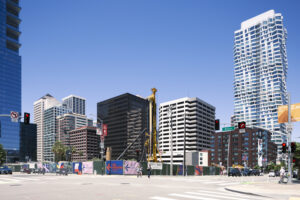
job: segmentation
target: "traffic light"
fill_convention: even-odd
[[[286,153],[287,149],[286,143],[282,143],[282,153]]]
[[[215,121],[215,130],[220,130],[220,121],[221,120],[217,119]]]
[[[293,159],[293,163],[296,163],[296,159],[294,157]]]
[[[246,122],[239,122],[238,124],[238,128],[241,129],[245,129],[246,127]]]
[[[24,113],[24,124],[30,124],[30,113]]]
[[[296,143],[295,142],[291,142],[291,153],[295,153],[296,149]]]

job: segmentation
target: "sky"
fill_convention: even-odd
[[[300,1],[294,0],[285,1],[279,0],[234,0],[230,1],[218,0],[108,0],[45,0],[41,1],[27,0],[21,0],[21,45],[20,54],[22,58],[22,111],[33,113],[33,102],[48,93],[59,100],[71,94],[81,96],[87,99],[87,113],[89,117],[96,114],[96,103],[127,92],[145,97],[150,96],[152,86],[157,88],[157,102],[160,103],[184,97],[197,97],[216,107],[216,118],[220,119],[222,126],[228,126],[234,111],[233,102],[233,38],[234,31],[240,29],[241,22],[274,8],[276,13],[282,13],[284,20],[284,25],[288,30],[287,51],[289,65],[287,83],[287,88],[291,95],[291,103],[300,103],[300,68],[299,64],[300,28],[299,24],[300,14]],[[294,122],[293,140],[300,141],[300,122]]]

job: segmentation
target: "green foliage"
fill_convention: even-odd
[[[58,162],[62,160],[65,160],[67,147],[60,142],[61,141],[56,141],[52,148],[52,151],[55,155],[55,162]]]
[[[6,158],[6,152],[3,148],[2,144],[0,144],[0,167],[4,162],[5,164]]]
[[[255,169],[259,169],[261,168],[257,165],[253,168]]]
[[[300,159],[300,143],[296,143],[296,150],[294,154],[294,158],[298,159],[299,161]]]

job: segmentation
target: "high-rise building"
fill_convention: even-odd
[[[91,160],[94,158],[99,158],[100,153],[99,142],[100,144],[100,139],[99,135],[96,134],[96,127],[89,127],[85,126],[87,127],[81,127],[76,129],[69,132],[70,134],[70,145],[76,149],[75,153],[71,156],[73,161],[84,161]]]
[[[44,135],[44,111],[54,106],[57,106],[61,103],[49,94],[46,94],[46,95],[42,97],[38,100],[34,102],[34,123],[36,123],[37,127],[37,161],[41,162],[44,161],[43,153]]]
[[[275,163],[276,159],[277,145],[271,141],[271,132],[267,130],[259,128],[246,128],[244,133],[241,133],[237,127],[234,131],[220,132],[215,133],[212,138],[211,148],[211,161],[212,163],[227,167],[227,161],[230,167],[233,165],[240,165],[247,166],[252,168],[257,165],[264,166],[271,162]],[[227,160],[229,155],[229,161]]]
[[[70,113],[71,111],[66,108],[65,106],[60,105],[58,106],[54,106],[44,111],[43,130],[43,153],[44,161],[54,161],[54,153],[52,152],[52,148],[56,140],[56,133],[57,127],[56,120],[57,116],[62,115],[66,113]]]
[[[91,127],[93,126],[93,122],[92,119],[88,119],[85,115],[83,115],[72,113],[69,113],[58,116],[56,119],[56,129],[57,127],[56,135],[56,139],[57,141],[61,141],[63,145],[69,146],[70,144],[69,130],[70,131],[81,127],[85,127],[87,126]]]
[[[100,102],[97,105],[97,118],[103,120],[103,124],[107,124],[108,130],[108,134],[105,139],[105,149],[110,146],[112,149],[112,159],[116,159],[140,134],[144,129],[148,130],[149,124],[149,119],[148,114],[149,104],[148,100],[128,93]],[[146,153],[144,148],[145,140],[144,133],[134,144],[121,159],[131,159],[144,160],[146,159],[145,155]]]
[[[248,127],[260,127],[272,131],[272,139],[278,146],[278,153],[281,152],[281,144],[284,138],[283,137],[286,133],[286,125],[278,123],[277,106],[287,104],[287,95],[286,82],[288,65],[286,48],[287,32],[283,24],[283,16],[279,13],[275,13],[273,9],[268,11],[241,23],[241,28],[234,32],[234,109],[235,123],[245,121]]]
[[[212,135],[215,131],[215,107],[203,101],[198,98],[190,98],[187,97],[159,104],[159,146],[162,153],[162,158],[163,162],[170,162],[171,158],[171,131],[172,129],[173,151],[173,163],[178,164],[183,164],[184,144],[184,132],[186,135],[186,152],[198,152],[206,149],[210,149],[210,143]],[[172,112],[172,115],[170,115],[170,108]]]
[[[18,0],[0,0],[0,70],[0,114],[10,114],[11,111],[15,111],[21,113],[21,57],[19,54],[20,43],[19,42],[19,37],[21,33],[19,30],[19,25],[21,21],[19,15],[21,9]],[[7,117],[0,117],[1,128],[0,141],[7,153],[7,158],[10,163],[18,160],[19,148],[20,148],[19,123],[11,122],[11,119]]]
[[[80,115],[85,115],[86,107],[86,99],[78,96],[72,95],[69,96],[62,99],[63,100],[62,104],[65,105],[66,105],[67,109],[71,110],[73,113],[82,114]]]
[[[37,125],[35,124],[24,124],[22,121],[20,124],[20,161],[23,162],[32,161],[36,161],[37,155]]]

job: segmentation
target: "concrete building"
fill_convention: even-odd
[[[86,114],[86,99],[78,96],[73,95],[69,95],[69,96],[62,99],[62,104],[67,106],[65,107],[73,112],[71,113],[75,113],[79,114],[84,115]]]
[[[227,166],[228,150],[229,148],[229,166],[236,165],[248,166],[252,168],[257,165],[266,165],[270,162],[276,163],[277,150],[277,146],[271,140],[272,133],[267,130],[259,128],[246,128],[245,133],[240,133],[239,129],[235,129],[234,131],[222,132],[218,132],[214,134],[212,138],[211,151],[211,162],[218,165]]]
[[[36,161],[37,159],[37,125],[35,124],[25,124],[22,122],[20,122],[20,161],[23,162],[32,161]]]
[[[100,102],[97,105],[97,118],[103,120],[103,124],[107,124],[108,128],[108,134],[105,140],[105,149],[110,146],[112,149],[112,159],[116,159],[127,147],[130,144],[137,138],[144,129],[148,129],[149,124],[148,115],[149,104],[148,100],[128,93]],[[137,152],[139,152],[139,160],[146,160],[144,145],[145,141],[144,133],[131,148],[127,152],[122,159],[137,159]]]
[[[65,106],[60,105],[58,106],[54,106],[45,110],[44,112],[43,129],[43,155],[44,161],[54,161],[54,153],[52,152],[52,148],[56,140],[56,133],[57,127],[56,120],[57,116],[62,115],[66,113],[70,113],[71,111],[66,108]]]
[[[64,145],[69,146],[70,144],[69,135],[69,131],[82,127],[86,127],[87,126],[91,127],[93,126],[93,122],[92,119],[88,119],[87,116],[74,113],[67,113],[56,117],[56,126],[57,130],[56,131],[56,141],[61,141]]]
[[[72,156],[72,160],[75,161],[84,161],[91,160],[94,158],[99,158],[100,153],[99,142],[100,144],[100,139],[99,135],[96,135],[96,127],[86,127],[88,126],[84,127],[78,128],[69,132],[70,136],[70,145],[76,149],[76,151]]]
[[[0,114],[5,114],[9,115],[11,111],[15,111],[21,114],[21,57],[19,54],[19,49],[21,45],[19,39],[21,33],[19,27],[21,20],[19,16],[21,8],[20,8],[18,0],[1,0],[0,3]],[[13,122],[12,123],[9,117],[0,117],[0,123],[1,129],[0,138],[0,142],[3,146],[7,154],[7,162],[14,162],[19,159],[20,141],[19,132],[20,134],[19,123]]]
[[[260,127],[272,131],[272,140],[277,144],[279,156],[281,153],[281,144],[284,140],[283,136],[287,134],[285,124],[278,124],[277,106],[287,104],[287,95],[286,82],[288,65],[286,48],[287,32],[283,24],[283,16],[279,13],[275,13],[273,9],[245,21],[241,23],[241,28],[234,32],[234,112],[236,127],[238,122],[245,121],[248,127]]]
[[[34,102],[34,122],[37,126],[37,161],[40,162],[44,161],[43,151],[44,141],[44,111],[54,106],[57,106],[61,103],[49,94],[46,94],[46,95],[42,97],[38,100]]]
[[[162,158],[163,162],[170,162],[171,152],[171,131],[172,129],[173,141],[173,163],[178,164],[183,164],[184,144],[184,133],[186,133],[186,151],[194,151],[198,152],[206,149],[210,149],[210,143],[212,135],[215,131],[214,129],[215,127],[215,107],[203,101],[198,98],[190,98],[187,97],[163,103],[160,104],[159,109],[159,146],[162,153]],[[172,113],[172,120],[169,114],[169,110],[171,107]]]

